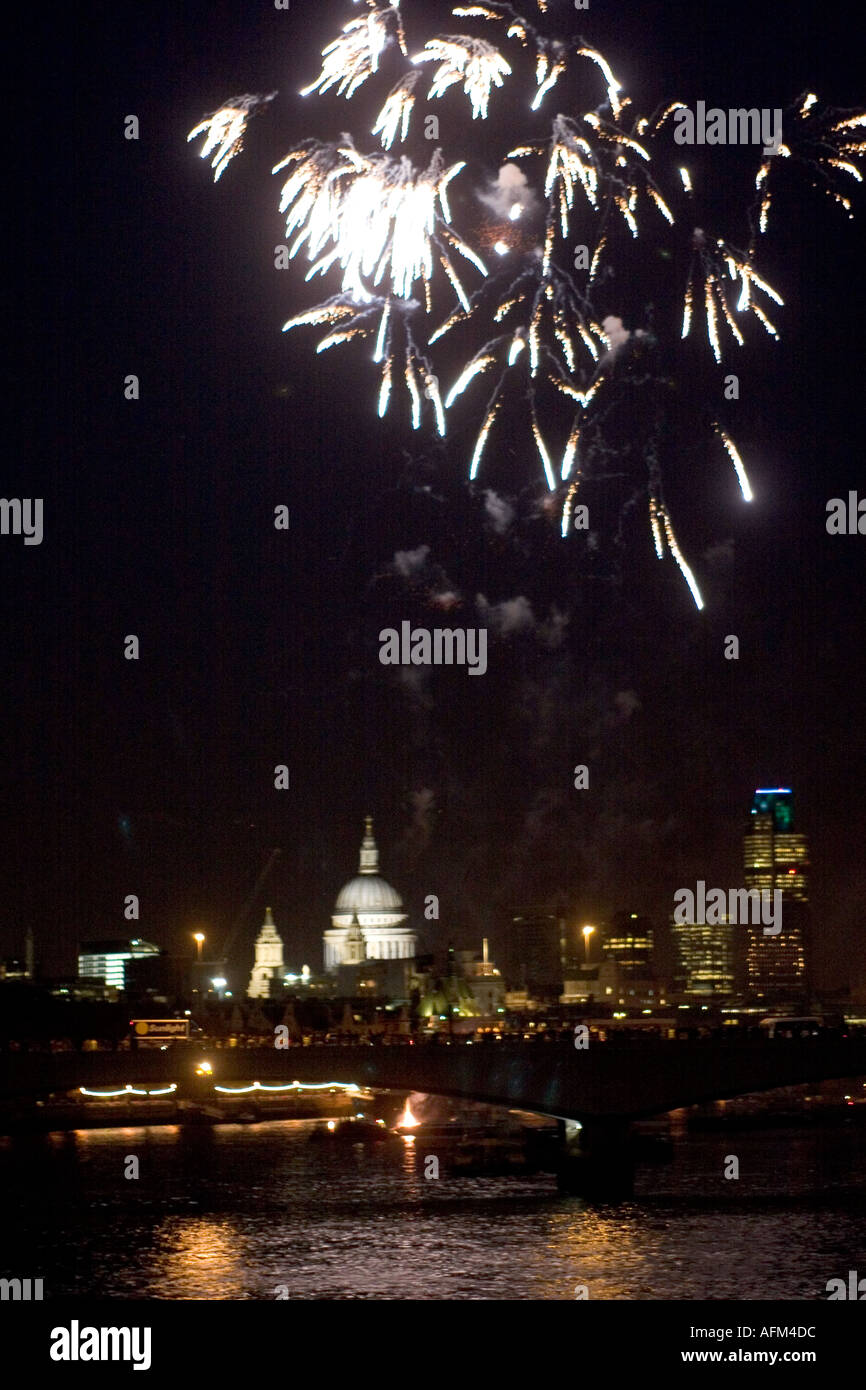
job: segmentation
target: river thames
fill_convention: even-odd
[[[571,1300],[583,1284],[591,1300],[827,1300],[827,1282],[863,1265],[866,1248],[866,1127],[680,1135],[669,1164],[638,1167],[634,1199],[616,1206],[595,1206],[557,1192],[554,1176],[426,1179],[408,1140],[391,1147],[310,1142],[315,1121],[280,1121],[245,1127],[108,1129],[0,1139],[6,1271],[44,1279],[45,1298],[196,1300],[349,1299],[374,1300]],[[739,1180],[723,1177],[729,1154],[739,1158]],[[140,1160],[137,1180],[123,1177],[131,1155]]]

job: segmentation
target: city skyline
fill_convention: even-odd
[[[678,914],[653,922],[649,915],[618,908],[588,928],[579,903],[561,905],[560,915],[537,920],[542,935],[545,922],[557,924],[557,968],[563,982],[569,975],[569,962],[616,961],[623,979],[647,974],[670,979],[684,975],[686,992],[734,993],[735,980],[748,993],[774,997],[818,987],[804,966],[804,945],[808,934],[810,957],[815,945],[805,917],[778,934],[762,932],[760,913],[739,923],[724,911],[716,927],[697,917],[693,928],[677,927]],[[373,833],[373,817],[365,815],[357,876],[345,883],[336,898],[330,923],[321,927],[321,970],[336,977],[338,965],[426,953],[442,954],[446,944],[464,949],[473,938],[471,926],[439,925],[439,897],[426,898],[423,918],[413,924],[399,893],[379,876],[379,848]],[[795,831],[791,788],[757,788],[752,798],[750,823],[744,837],[745,889],[768,898],[778,885],[788,912],[808,903],[808,851],[804,835]],[[242,951],[233,968],[235,994],[243,995],[244,958],[253,955],[249,997],[267,997],[266,979],[298,966],[292,979],[299,979],[300,958],[292,923],[286,920],[279,935],[270,904],[265,905],[263,926],[257,926],[258,899],[273,897],[263,872],[242,918],[236,918],[227,941],[200,931],[187,933],[197,941],[197,958],[226,967],[226,946]],[[79,975],[97,975],[103,955],[112,942],[79,945]],[[512,956],[518,925],[528,918],[515,917],[494,936],[505,961]],[[130,941],[129,954],[159,950],[184,957],[164,944],[157,948],[137,938]],[[855,989],[863,982],[856,965],[843,985]],[[755,965],[756,955],[767,953],[766,979]],[[110,983],[122,985],[123,965],[116,963]],[[290,962],[282,958],[287,947],[294,952]],[[318,955],[313,955],[315,975],[320,974]],[[792,864],[798,881],[791,889]],[[740,892],[733,884],[721,893]],[[395,946],[390,937],[407,939]]]

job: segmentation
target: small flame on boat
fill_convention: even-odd
[[[409,1129],[417,1127],[420,1123],[411,1110],[408,1097],[403,1111],[398,1122],[397,1127],[401,1129]]]

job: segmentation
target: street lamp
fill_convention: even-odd
[[[585,950],[585,963],[588,964],[590,936],[595,932],[594,926],[586,925],[582,929],[582,933],[584,938]]]
[[[205,940],[206,939],[204,934],[200,932],[193,933],[193,939],[195,940],[197,948],[197,961],[202,961],[202,947]]]

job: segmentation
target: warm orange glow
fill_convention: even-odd
[[[412,1112],[407,1098],[403,1112],[398,1122],[398,1128],[405,1129],[409,1129],[417,1127],[421,1122],[415,1118]]]

